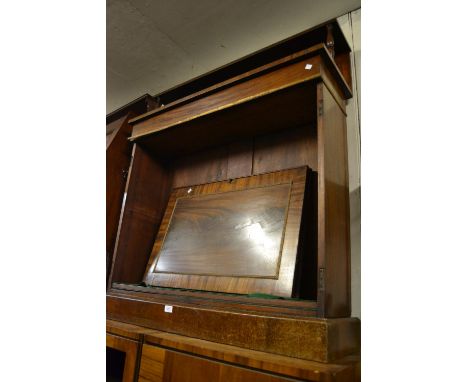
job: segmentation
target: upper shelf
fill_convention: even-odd
[[[324,44],[318,44],[314,46],[227,80],[175,101],[131,120],[133,131],[130,139],[152,147],[161,156],[172,156],[251,135],[256,135],[276,130],[285,126],[295,126],[312,122],[315,116],[313,83],[322,80],[341,106],[341,100],[352,97],[350,89]]]

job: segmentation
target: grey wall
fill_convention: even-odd
[[[347,120],[349,176],[350,202],[351,238],[351,273],[352,295],[352,315],[357,317],[361,316],[361,233],[361,211],[360,204],[361,200],[360,159],[360,117],[361,61],[361,44],[360,40],[361,8],[338,18],[338,21],[352,49],[351,59],[353,82],[353,98],[347,102]]]

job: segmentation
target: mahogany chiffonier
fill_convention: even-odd
[[[350,232],[346,117],[345,100],[351,97],[350,50],[338,25],[333,21],[302,33],[158,95],[159,106],[130,120],[132,153],[116,234],[107,289],[107,341],[110,379],[128,381],[360,381],[360,320],[350,317]]]

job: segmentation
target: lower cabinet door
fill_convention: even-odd
[[[107,358],[106,373],[106,381],[111,382],[133,382],[136,380],[137,372],[137,363],[139,355],[139,342],[107,333],[106,336],[106,354]]]
[[[154,346],[144,344],[141,359],[139,377],[139,382],[144,382],[148,381],[155,382],[204,382],[208,381],[213,382],[221,381],[226,382],[276,382],[299,381],[295,379],[285,378],[257,371],[231,365],[199,357],[164,349]]]

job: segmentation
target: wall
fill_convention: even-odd
[[[361,209],[360,148],[360,122],[361,110],[360,106],[361,72],[361,45],[360,40],[361,8],[342,16],[337,19],[352,50],[351,58],[353,82],[353,98],[347,102],[348,153],[349,171],[350,207],[351,233],[351,273],[352,295],[352,316],[361,317],[361,278],[360,274],[361,268]]]

